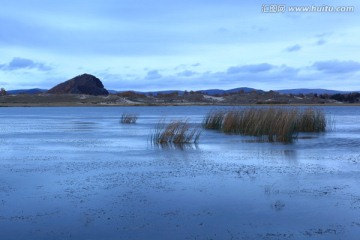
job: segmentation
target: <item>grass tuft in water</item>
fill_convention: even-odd
[[[203,127],[206,129],[213,129],[220,130],[225,133],[232,134],[236,134],[257,137],[259,141],[280,142],[292,142],[298,132],[320,132],[325,131],[327,122],[325,115],[321,110],[309,108],[304,110],[299,110],[295,108],[290,109],[286,108],[249,108],[245,109],[239,110],[234,109],[225,111],[221,110],[217,111],[213,111],[206,115],[203,122]]]
[[[216,110],[218,111],[212,111],[207,114],[203,121],[203,127],[206,129],[220,130],[222,127],[222,125],[226,112],[221,110]]]
[[[182,144],[197,143],[201,133],[201,129],[198,127],[193,127],[185,120],[178,120],[168,123],[163,122],[165,121],[160,121],[157,125],[154,131],[151,136],[151,142],[155,144]]]
[[[321,110],[312,108],[308,108],[301,112],[296,126],[296,130],[300,132],[323,132],[326,130],[327,122],[325,115]]]
[[[132,124],[136,123],[137,119],[138,119],[138,115],[129,113],[123,113],[120,120],[120,123],[125,124]]]

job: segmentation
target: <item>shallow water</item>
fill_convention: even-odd
[[[200,124],[204,115],[215,107],[87,107],[45,108],[0,108],[0,239],[357,239],[360,234],[360,107],[323,107],[325,113],[335,121],[335,127],[323,134],[302,134],[293,144],[259,143],[248,137],[226,135],[213,131],[203,131],[198,144],[178,148],[174,147],[162,148],[154,146],[147,141],[158,120],[185,119],[194,124]],[[122,112],[139,113],[137,124],[131,125],[118,124]]]

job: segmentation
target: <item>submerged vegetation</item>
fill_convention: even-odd
[[[157,125],[154,131],[151,136],[151,142],[154,144],[159,144],[163,145],[170,144],[186,144],[197,143],[201,133],[201,129],[198,127],[193,127],[185,120],[177,120],[169,123],[165,123],[164,121],[160,121]]]
[[[138,115],[129,113],[123,113],[120,120],[120,123],[127,124],[132,124],[136,123],[137,119],[138,119]]]
[[[260,140],[272,142],[292,142],[297,133],[302,132],[322,132],[326,130],[327,121],[323,112],[318,109],[309,108],[304,110],[283,108],[248,108],[240,110],[233,109],[225,111],[222,110],[210,112],[203,120],[203,127],[206,129],[212,129],[219,130],[225,133],[233,134],[237,134],[256,137]]]

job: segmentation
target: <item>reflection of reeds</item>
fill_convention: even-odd
[[[198,149],[198,147],[197,143],[184,143],[180,144],[170,143],[156,143],[158,144],[153,144],[153,146],[159,149],[166,150],[174,150],[172,149],[179,150],[184,150],[182,151],[189,150],[194,150]]]
[[[266,140],[270,142],[292,142],[295,135],[299,132],[318,132],[325,131],[327,121],[326,120],[325,115],[321,110],[308,108],[301,112],[297,109],[273,108],[249,108],[241,110],[214,111],[205,116],[203,127],[209,129],[217,129],[230,134],[237,134],[257,137],[260,140]]]
[[[138,119],[138,115],[134,114],[127,113],[123,113],[121,117],[120,122],[124,124],[132,124],[136,123],[137,119]]]
[[[159,122],[151,136],[151,142],[155,144],[182,144],[197,143],[201,133],[201,129],[191,127],[187,121],[176,120],[166,124],[164,121]]]

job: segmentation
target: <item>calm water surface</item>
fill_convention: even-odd
[[[203,131],[198,146],[160,148],[148,143],[149,136],[159,120],[186,119],[193,124],[200,124],[204,115],[214,107],[61,107],[55,108],[0,108],[0,239],[319,239],[360,239],[360,107],[322,107],[335,124],[324,134],[302,134],[293,144],[259,143],[250,138],[223,134],[215,131]],[[139,113],[137,124],[131,125],[118,124],[122,112]]]

